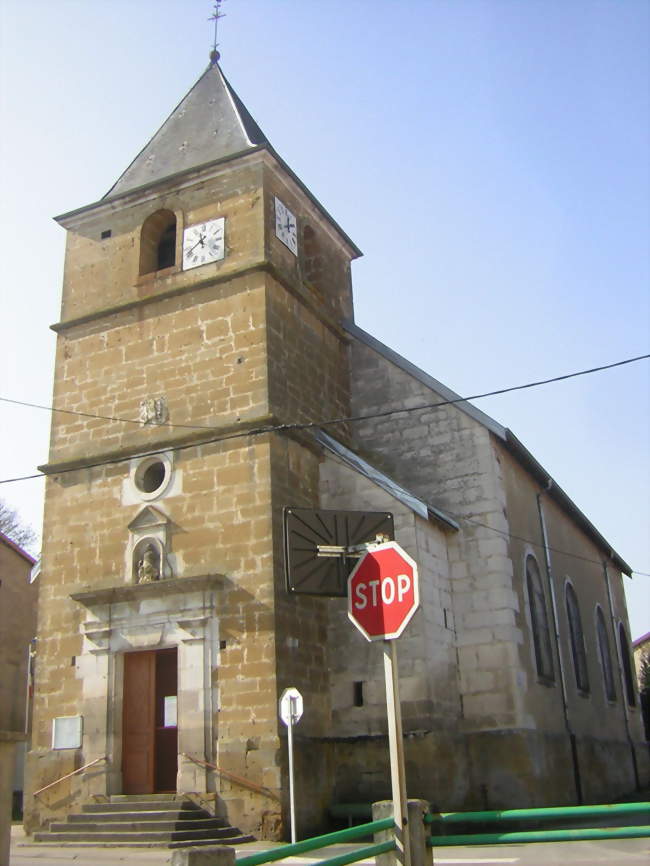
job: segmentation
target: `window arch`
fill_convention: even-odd
[[[565,589],[567,616],[568,620],[575,677],[578,690],[586,694],[590,691],[588,671],[583,630],[577,597],[573,587],[568,581]]]
[[[141,275],[157,271],[174,265],[176,258],[176,215],[170,210],[162,209],[150,215],[143,223],[140,240],[140,267],[139,271]]]
[[[619,644],[622,666],[625,691],[627,702],[630,707],[636,706],[636,699],[630,654],[629,643],[624,625],[620,622],[619,627]]]
[[[596,628],[599,654],[603,676],[603,683],[607,700],[612,701],[616,700],[616,690],[609,643],[605,618],[601,607],[597,604],[596,609]]]
[[[526,581],[537,672],[540,677],[550,681],[554,680],[554,670],[546,602],[541,575],[536,559],[531,555],[527,555],[525,565]]]

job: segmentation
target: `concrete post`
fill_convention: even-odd
[[[192,847],[174,850],[172,855],[171,866],[234,866],[236,858],[235,847],[227,846],[205,846],[203,847]]]
[[[419,799],[408,799],[408,824],[410,839],[411,866],[429,866],[432,862],[432,849],[427,846],[427,840],[430,834],[429,826],[424,823],[424,816],[429,810],[429,802]]]
[[[408,799],[408,831],[410,835],[410,844],[411,866],[429,866],[432,862],[432,851],[426,845],[429,834],[428,825],[424,824],[423,817],[429,810],[429,805],[427,801],[418,799]],[[384,800],[372,804],[372,821],[380,820],[393,816],[393,800]],[[375,858],[376,866],[400,866],[397,859],[397,851],[392,851],[387,853],[379,855]],[[389,829],[374,834],[374,842],[378,844],[393,838],[393,830]]]

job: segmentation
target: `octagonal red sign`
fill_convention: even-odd
[[[372,546],[360,560],[348,578],[348,617],[369,641],[398,638],[419,606],[418,572],[416,563],[395,541]]]

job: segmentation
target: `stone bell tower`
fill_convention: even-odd
[[[67,234],[61,321],[53,326],[58,336],[53,404],[67,412],[54,413],[47,476],[32,750],[29,757],[27,826],[34,828],[96,796],[174,791],[197,793],[244,830],[264,835],[280,832],[287,799],[286,770],[277,714],[277,698],[287,684],[299,687],[310,707],[300,732],[315,741],[327,732],[330,714],[327,686],[326,601],[287,595],[283,584],[282,510],[285,505],[317,506],[318,453],[302,431],[277,427],[350,414],[347,342],[340,322],[352,316],[350,262],[360,252],[273,149],[214,61],[102,200],[57,217]],[[306,801],[313,794],[327,759],[314,747],[304,789]],[[40,788],[90,763],[90,768],[33,797]]]

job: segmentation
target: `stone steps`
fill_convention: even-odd
[[[253,840],[252,836],[243,835],[238,829],[227,825],[223,819],[216,818],[190,800],[184,798],[178,799],[171,795],[144,795],[132,796],[121,795],[103,803],[85,804],[80,813],[69,815],[65,822],[56,822],[51,825],[48,832],[35,833],[34,838],[37,843],[79,847],[108,846],[163,847],[172,848],[196,845],[221,844],[239,844]]]
[[[113,800],[103,803],[83,804],[82,809],[83,814],[107,812],[115,813],[122,812],[154,812],[187,811],[198,813],[205,811],[191,800],[184,799],[180,800],[168,800],[164,801],[147,799],[142,799],[130,801],[121,796],[120,800]]]
[[[106,820],[98,821],[76,821],[52,823],[49,828],[49,833],[64,832],[86,833],[91,832],[133,832],[137,831],[148,832],[172,832],[193,830],[230,830],[222,820],[210,818],[198,818],[191,820],[148,820],[144,821],[128,819],[123,821]]]

